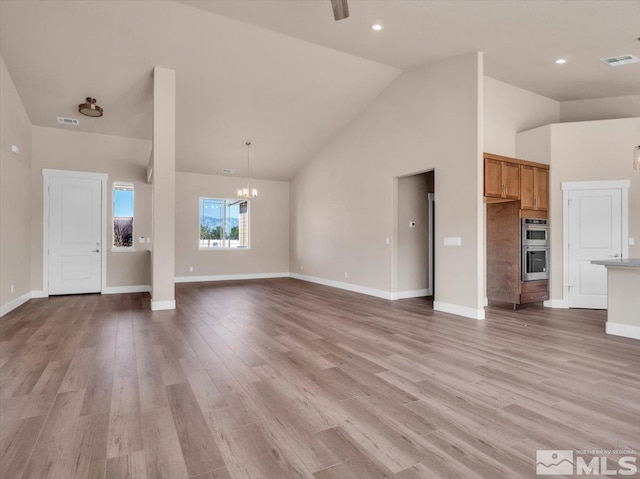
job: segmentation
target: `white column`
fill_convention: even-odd
[[[155,67],[153,85],[153,184],[152,195],[153,209],[152,216],[153,244],[151,272],[152,287],[151,310],[175,309],[175,143],[175,94],[176,78],[175,71],[160,67]]]

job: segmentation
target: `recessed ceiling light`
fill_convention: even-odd
[[[556,62],[554,63],[559,64],[564,64],[568,61],[567,60],[563,58],[560,58],[554,61]]]
[[[376,23],[371,26],[371,29],[375,31],[381,31],[383,28],[384,27],[380,24]]]

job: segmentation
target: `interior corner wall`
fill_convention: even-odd
[[[351,284],[385,293],[392,292],[392,261],[394,245],[386,243],[386,238],[392,238],[397,218],[393,195],[394,178],[435,169],[435,276],[436,300],[440,306],[451,305],[461,313],[476,316],[484,313],[481,293],[483,278],[482,254],[485,237],[481,227],[482,190],[481,186],[482,54],[470,54],[406,70],[355,120],[317,154],[291,182],[291,272],[315,278]],[[443,239],[450,236],[462,237],[462,247],[443,247]]]
[[[562,302],[564,293],[563,272],[563,196],[561,188],[562,182],[573,181],[629,180],[629,237],[636,238],[636,244],[629,247],[629,257],[640,257],[640,173],[632,168],[632,158],[633,148],[640,143],[640,118],[589,121],[555,124],[518,135],[518,151],[525,155],[533,154],[537,151],[550,151],[550,157],[550,221],[551,255],[550,300]]]
[[[134,183],[134,250],[124,252],[111,251],[112,231],[107,231],[107,261],[107,287],[148,286],[150,282],[150,264],[149,245],[138,243],[137,237],[151,237],[151,185],[146,183],[146,170],[151,148],[151,142],[146,140],[74,131],[56,128],[33,127],[33,153],[30,191],[32,200],[30,217],[32,234],[31,257],[31,289],[40,292],[43,288],[43,185],[42,168],[101,173],[108,173],[107,216],[105,227],[110,228],[113,215],[112,185],[114,181],[129,182]]]
[[[484,151],[505,156],[516,157],[516,133],[560,121],[561,102],[540,95],[485,76],[484,85]],[[539,161],[532,157],[531,161]]]
[[[0,229],[0,309],[18,301],[20,297],[30,294],[31,237],[30,210],[31,198],[29,189],[32,155],[32,128],[31,123],[2,57],[0,56]],[[13,145],[19,147],[19,154],[14,154],[11,149]]]
[[[258,180],[251,180],[251,186],[258,189],[259,197],[250,201],[250,248],[235,250],[199,250],[199,201],[200,197],[211,198],[235,198],[237,189],[247,183],[245,178],[176,172],[176,213],[175,234],[176,256],[175,276],[181,281],[238,275],[272,275],[289,274],[289,183],[280,181]]]

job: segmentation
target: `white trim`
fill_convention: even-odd
[[[43,255],[42,259],[43,263],[43,297],[49,297],[49,272],[48,268],[49,260],[48,256],[49,244],[49,193],[50,177],[56,177],[75,178],[101,180],[101,243],[101,292],[106,290],[107,274],[107,190],[108,174],[64,170],[46,169],[42,168],[43,182]]]
[[[586,181],[564,182],[561,183],[561,188],[563,191],[568,190],[581,190],[604,189],[626,189],[630,188],[630,180],[626,179],[622,180],[614,180],[592,181]]]
[[[569,308],[568,303],[568,301],[564,299],[551,299],[543,302],[544,307],[563,309],[567,309]]]
[[[336,288],[367,295],[389,300],[394,299],[392,292],[370,288],[348,283],[336,281],[294,273],[290,273],[290,277],[296,279],[319,284]]]
[[[32,292],[28,292],[10,301],[4,305],[0,306],[0,317],[5,315],[19,307],[28,301],[33,297]]]
[[[116,286],[104,288],[102,291],[102,294],[116,294],[137,293],[144,292],[151,293],[151,285],[131,285],[129,286]]]
[[[485,313],[484,309],[477,309],[459,305],[437,301],[434,301],[433,306],[434,311],[439,311],[453,314],[478,320],[485,320]]]
[[[429,263],[428,274],[428,291],[429,291],[428,295],[432,295],[433,288],[434,274],[434,260],[433,256],[434,244],[434,201],[435,197],[434,193],[428,193],[428,205],[429,223],[428,246],[428,259]]]
[[[169,310],[177,309],[176,308],[176,302],[175,300],[163,301],[155,301],[152,299],[150,304],[151,308],[152,311]]]
[[[43,168],[42,171],[42,176],[49,177],[60,177],[73,178],[94,179],[98,180],[107,181],[109,175],[105,173],[97,173],[68,170],[47,169]]]
[[[283,278],[290,277],[290,273],[254,273],[252,274],[239,274],[219,275],[197,276],[187,276],[175,277],[175,282],[178,283],[205,282],[239,280],[267,279],[276,278]]]
[[[45,291],[41,290],[34,290],[36,291],[31,291],[31,297],[34,298],[47,298],[48,296],[48,295]]]
[[[583,181],[571,182],[561,182],[561,189],[563,193],[562,202],[562,228],[563,236],[562,241],[563,245],[562,249],[563,255],[562,259],[563,277],[562,293],[563,297],[559,299],[550,300],[549,303],[555,305],[549,307],[565,308],[569,308],[569,208],[569,195],[571,191],[584,190],[615,189],[621,189],[621,209],[621,225],[622,257],[627,259],[629,250],[628,239],[629,235],[628,230],[628,190],[630,187],[630,180],[626,179],[624,180]]]
[[[391,299],[395,300],[412,298],[430,296],[431,294],[431,287],[426,289],[412,290],[402,291],[391,293],[392,298]]]
[[[606,324],[606,334],[625,337],[635,339],[640,339],[640,326],[629,325],[607,321]]]

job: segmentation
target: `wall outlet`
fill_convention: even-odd
[[[12,153],[18,155],[20,152],[19,147],[16,145],[12,145],[11,148]]]
[[[391,244],[390,243],[390,238],[387,237],[385,240],[387,245]]]
[[[13,293],[14,293],[14,284],[11,284],[10,287],[10,292]]]
[[[302,265],[300,265],[300,270],[304,270],[304,266]]]
[[[146,237],[146,243],[149,244],[151,243],[151,239],[150,237]]]
[[[348,278],[348,272],[345,271],[344,274],[344,278]]]
[[[194,271],[194,267],[192,266],[189,267],[189,272],[193,272]]]
[[[629,240],[629,244],[630,246],[634,246],[635,244],[635,238],[630,237]]]

